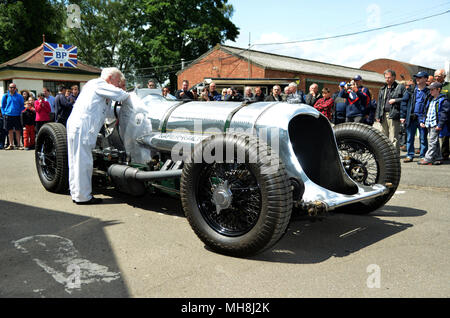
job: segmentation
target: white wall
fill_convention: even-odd
[[[13,81],[16,85],[19,92],[22,90],[27,89],[25,90],[35,91],[38,95],[41,91],[42,93],[43,85],[43,80],[39,80],[21,79],[14,79]]]

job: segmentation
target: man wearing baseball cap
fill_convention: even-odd
[[[420,150],[420,158],[423,158],[428,149],[427,132],[425,128],[420,127],[420,123],[423,117],[425,107],[430,97],[430,93],[426,83],[428,79],[428,72],[421,71],[414,75],[417,84],[407,103],[406,108],[401,111],[401,115],[400,122],[405,125],[407,137],[406,142],[407,154],[404,160],[405,163],[412,162],[415,154],[414,143],[416,131],[419,128]]]
[[[427,104],[424,110],[424,115],[420,121],[420,127],[428,129],[429,136],[428,141],[428,150],[423,159],[418,162],[419,165],[438,165],[442,163],[442,156],[439,143],[439,136],[441,132],[448,132],[449,130],[450,103],[445,94],[441,94],[442,84],[438,82],[432,82],[429,87],[431,99]]]

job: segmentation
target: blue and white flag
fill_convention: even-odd
[[[77,68],[77,47],[72,45],[62,44],[49,43],[45,42],[44,45],[44,64],[50,66],[64,67],[68,67]]]

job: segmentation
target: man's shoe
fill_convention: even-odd
[[[4,149],[6,150],[14,150],[14,145],[10,145],[6,148]]]
[[[418,162],[416,163],[419,165],[432,165],[432,162],[430,162],[424,159],[422,159]]]
[[[442,161],[438,160],[434,161],[433,160],[432,165],[441,165],[442,163]]]
[[[103,200],[101,198],[97,198],[93,197],[88,201],[86,201],[78,202],[73,200],[73,202],[77,204],[78,205],[85,205],[100,204]]]
[[[413,158],[407,157],[403,160],[404,163],[413,162]]]

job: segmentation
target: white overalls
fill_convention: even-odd
[[[104,79],[98,78],[87,82],[83,88],[74,106],[71,114],[67,122],[68,158],[69,168],[69,182],[70,192],[73,200],[77,202],[89,201],[92,197],[92,183],[93,162],[92,151],[96,143],[97,136],[106,118],[113,116],[111,105],[111,100],[122,102],[128,98],[129,94],[123,90],[107,83]]]

